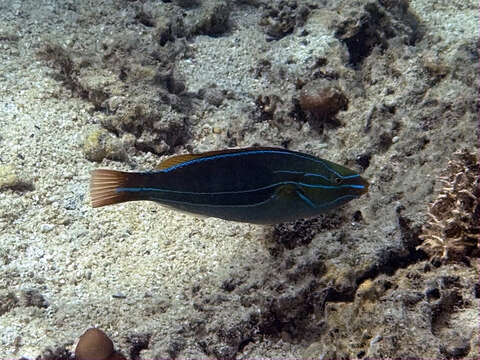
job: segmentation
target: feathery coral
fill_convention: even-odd
[[[423,227],[420,237],[424,242],[416,248],[423,250],[433,258],[444,261],[464,256],[467,251],[478,250],[480,234],[479,217],[480,213],[479,200],[480,193],[479,184],[480,167],[477,155],[464,150],[454,153],[455,158],[448,163],[443,175],[438,179],[444,184],[434,202],[429,205],[429,220]]]

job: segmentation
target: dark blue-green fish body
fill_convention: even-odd
[[[96,207],[133,200],[151,200],[173,208],[197,214],[235,221],[263,224],[273,224],[311,217],[341,205],[368,192],[368,183],[358,174],[342,166],[307,154],[276,148],[246,148],[209,152],[201,154],[179,155],[164,161],[156,171],[137,173],[130,173],[111,170],[96,170],[92,173],[91,190],[92,205]]]

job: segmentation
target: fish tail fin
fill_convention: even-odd
[[[120,188],[138,188],[141,182],[142,175],[143,174],[104,169],[97,169],[92,171],[90,183],[90,193],[91,203],[93,208],[135,200],[140,200],[140,197],[138,193],[131,191],[119,191]]]

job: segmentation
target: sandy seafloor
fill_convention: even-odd
[[[133,334],[148,334],[150,344],[140,354],[141,359],[170,355],[172,338],[183,344],[175,356],[200,358],[220,356],[210,338],[206,345],[195,347],[196,339],[185,340],[191,333],[179,330],[196,319],[212,319],[211,329],[206,323],[202,336],[216,331],[214,314],[206,315],[194,303],[192,288],[201,288],[202,295],[216,294],[223,280],[246,266],[252,271],[263,261],[263,273],[271,255],[264,239],[268,231],[265,227],[190,216],[146,202],[125,204],[99,209],[90,208],[88,192],[89,172],[97,167],[149,169],[163,158],[149,152],[127,150],[129,162],[107,160],[98,163],[85,158],[84,141],[89,128],[100,125],[104,113],[95,110],[90,102],[64,87],[52,74],[53,70],[36,54],[43,41],[53,41],[67,48],[86,37],[100,44],[106,35],[100,31],[109,24],[96,24],[84,34],[76,34],[74,1],[14,1],[0,0],[0,179],[8,185],[0,190],[0,358],[35,358],[47,349],[73,350],[76,339],[89,327],[96,326],[107,332],[119,350],[130,356]],[[236,94],[228,104],[195,112],[196,123],[190,130],[193,135],[183,144],[173,147],[170,152],[204,151],[226,147],[225,133],[231,128],[238,132],[248,117],[248,109],[254,107],[255,95],[270,90],[272,78],[255,76],[253,70],[262,52],[273,64],[283,63],[291,56],[297,64],[307,63],[312,54],[330,56],[332,47],[339,53],[347,53],[345,46],[334,36],[332,28],[322,27],[321,17],[311,17],[280,40],[268,41],[259,24],[261,6],[255,7],[253,2],[231,1],[230,28],[223,36],[194,35],[189,41],[195,55],[177,60],[176,70],[181,73],[188,89],[193,92],[211,83]],[[279,146],[287,138],[290,149],[309,152],[344,164],[369,143],[352,119],[363,117],[374,100],[370,92],[364,102],[352,99],[345,121],[349,127],[329,129],[329,137],[311,136],[312,131],[307,122],[297,128],[283,131],[264,122],[257,123],[237,140],[237,147],[255,144]],[[478,3],[472,0],[452,1],[410,0],[410,10],[417,15],[431,40],[432,56],[454,57],[460,43],[475,43],[478,36]],[[301,335],[256,332],[238,351],[237,357],[304,358],[306,349],[324,341],[320,331],[317,339],[302,340]],[[445,327],[458,332],[464,326],[469,346],[462,354],[469,357],[478,356],[475,325],[478,320],[478,296],[464,306]],[[442,153],[441,139],[450,135],[444,126],[431,139],[437,148],[419,153],[418,157],[437,171],[445,168],[452,145]],[[456,97],[456,80],[447,69],[446,78],[429,84],[440,99]],[[474,279],[478,272],[474,259],[470,265],[446,265],[439,268],[438,273]],[[358,209],[368,218],[377,187],[371,186],[371,195],[348,204],[344,209],[347,220]],[[391,160],[389,152],[373,151],[372,166],[365,174],[374,184],[382,181],[376,171]],[[470,118],[460,116],[457,121],[466,123],[458,146],[476,147],[475,126]],[[407,180],[417,177],[400,160],[392,171]],[[395,232],[396,220],[375,230],[376,237]],[[409,353],[403,342],[398,356],[430,357],[434,352]],[[244,310],[226,300],[220,305],[227,314],[230,305],[233,318]],[[428,201],[434,196],[430,190],[423,204],[417,201],[420,216],[425,216]],[[309,31],[307,46],[298,35],[305,28]],[[392,217],[392,211],[377,212],[376,217]],[[370,251],[368,246],[357,253],[360,259]],[[450,333],[433,334],[446,341]],[[383,82],[381,75],[377,75],[377,92]],[[409,68],[399,69],[408,80]],[[398,137],[413,135],[399,132]],[[109,2],[101,2],[104,10]],[[418,262],[429,263],[422,257]]]

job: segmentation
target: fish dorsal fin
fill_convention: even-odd
[[[164,170],[191,160],[224,154],[228,154],[235,153],[251,151],[272,150],[285,150],[280,148],[266,147],[248,147],[250,148],[230,149],[211,151],[195,154],[186,154],[176,155],[166,159],[160,163],[157,169]]]
[[[183,155],[178,155],[168,158],[163,161],[158,165],[157,169],[162,170],[169,168],[194,159],[201,157],[200,154],[181,154]]]

